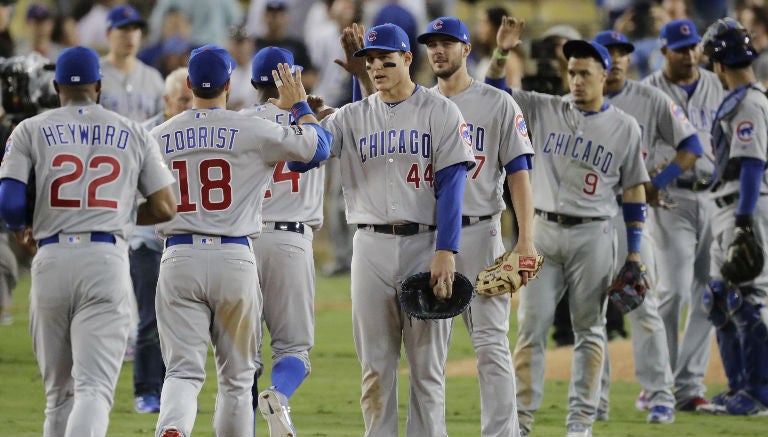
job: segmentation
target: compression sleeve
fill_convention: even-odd
[[[757,201],[760,194],[760,189],[762,177],[765,170],[765,161],[753,158],[741,158],[740,185],[740,192],[737,210],[737,215],[752,215],[756,207]]]
[[[303,173],[313,168],[318,167],[319,163],[329,158],[330,154],[330,149],[333,139],[333,135],[328,131],[317,124],[313,123],[304,123],[300,126],[311,127],[316,131],[318,136],[318,143],[315,155],[310,162],[306,163],[298,161],[291,161],[287,162],[289,170],[296,172]]]
[[[437,205],[437,233],[436,250],[449,250],[457,254],[459,249],[460,235],[461,231],[462,205],[467,168],[466,163],[458,163],[442,169],[435,173]]]
[[[6,222],[7,228],[16,231],[21,230],[25,227],[26,207],[27,200],[26,197],[26,184],[15,179],[9,178],[5,178],[0,181],[0,218]]]

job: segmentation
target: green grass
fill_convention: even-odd
[[[361,436],[364,430],[359,406],[360,388],[360,370],[352,341],[348,278],[318,278],[316,345],[312,353],[313,372],[292,399],[292,414],[300,436]],[[0,437],[39,436],[42,431],[44,400],[41,380],[32,350],[28,326],[28,298],[29,278],[23,278],[14,297],[15,324],[0,327]],[[768,418],[719,417],[690,413],[678,413],[676,424],[651,426],[645,423],[646,414],[635,410],[633,404],[640,387],[636,383],[616,382],[612,385],[611,421],[594,426],[595,437],[693,436],[697,437],[766,435]],[[479,436],[479,393],[476,377],[449,377],[447,383],[447,422],[450,435],[456,437]],[[129,362],[122,370],[110,421],[109,436],[152,436],[157,416],[133,413],[131,376],[133,367]],[[547,381],[543,406],[536,416],[532,437],[563,436],[567,397],[567,381]],[[208,360],[209,379],[204,386],[199,399],[200,412],[195,427],[195,436],[212,436],[212,417],[216,388],[213,361]],[[457,360],[472,357],[473,352],[463,323],[457,322],[449,360]],[[401,431],[403,435],[407,396],[407,377],[402,375],[400,387]],[[258,419],[258,436],[263,437],[268,434],[263,421]],[[710,386],[710,393],[715,393],[724,387]],[[265,349],[265,357],[270,357],[270,351]],[[261,381],[269,381],[267,373]]]

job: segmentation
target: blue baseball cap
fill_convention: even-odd
[[[83,85],[99,81],[102,77],[99,61],[99,57],[96,51],[90,48],[81,46],[76,46],[62,50],[59,54],[55,66],[55,75],[54,79],[56,83],[64,85]]]
[[[684,19],[670,21],[661,28],[660,37],[663,46],[673,50],[683,47],[695,45],[701,42],[701,38],[698,34],[695,26],[692,20]]]
[[[609,48],[613,46],[622,48],[628,53],[632,53],[635,49],[633,44],[631,44],[626,36],[619,32],[608,30],[602,31],[596,34],[593,41],[606,47]]]
[[[232,72],[236,67],[236,63],[225,49],[215,45],[205,45],[192,50],[190,57],[188,66],[190,82],[194,88],[202,88],[211,89],[220,87],[228,81]]]
[[[109,30],[125,26],[131,24],[138,24],[141,28],[146,28],[146,21],[142,19],[138,11],[133,7],[129,5],[121,5],[113,8],[108,12],[107,19],[107,29]]]
[[[609,71],[612,66],[612,59],[608,50],[605,46],[593,41],[579,40],[569,40],[563,45],[562,49],[566,59],[573,57],[591,57],[597,60],[604,66],[605,70]]]
[[[252,73],[251,80],[255,83],[264,84],[275,83],[272,74],[272,70],[277,70],[277,65],[283,63],[288,63],[291,67],[292,74],[296,69],[303,70],[302,66],[294,65],[294,57],[292,52],[283,48],[270,46],[260,49],[254,56],[252,62]]]
[[[410,51],[410,45],[408,37],[405,31],[397,25],[389,23],[370,28],[366,34],[364,48],[355,52],[354,57],[364,57],[368,49],[376,49],[388,51]]]
[[[425,32],[418,36],[417,41],[422,44],[426,43],[429,36],[434,35],[446,35],[452,37],[461,42],[466,43],[470,43],[470,34],[468,28],[460,19],[452,17],[440,17],[429,23]]]

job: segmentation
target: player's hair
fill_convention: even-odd
[[[188,69],[185,67],[179,67],[171,72],[165,79],[164,88],[164,95],[168,95],[172,94],[175,88],[182,87],[186,86],[186,79],[188,75]]]
[[[193,87],[192,90],[194,96],[199,98],[206,99],[212,99],[220,96],[225,90],[225,85],[215,88],[205,88]]]

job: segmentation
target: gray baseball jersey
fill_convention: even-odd
[[[157,227],[159,234],[167,239],[161,262],[156,301],[158,329],[163,357],[167,370],[161,396],[161,407],[155,435],[160,437],[166,428],[176,428],[184,435],[191,435],[196,415],[194,403],[204,380],[208,340],[213,343],[217,363],[219,387],[214,422],[217,435],[250,435],[253,431],[253,415],[251,391],[260,335],[261,297],[256,260],[250,237],[258,237],[262,227],[261,207],[266,188],[276,163],[283,160],[309,161],[316,154],[318,139],[315,129],[298,126],[282,127],[272,122],[224,109],[188,109],[152,130],[150,134],[158,140],[161,153],[176,177],[177,214],[174,219]]]
[[[642,306],[629,314],[632,331],[633,350],[635,358],[635,374],[643,389],[651,407],[659,406],[674,407],[675,401],[671,390],[673,377],[668,361],[668,350],[666,343],[665,327],[658,311],[658,303],[655,291],[656,270],[653,243],[649,235],[644,232],[641,244],[641,259],[648,269],[653,291],[647,293],[645,302]],[[676,153],[676,148],[682,140],[697,133],[685,115],[683,109],[662,92],[636,81],[628,80],[620,92],[605,96],[609,102],[635,118],[641,129],[642,134],[643,154],[648,169],[654,168],[656,164],[672,162]],[[610,387],[610,360],[604,360],[601,396],[599,409],[608,412]],[[626,234],[619,230],[618,237],[617,266],[622,264],[627,255]],[[618,215],[615,219],[617,230],[623,219]]]
[[[628,79],[624,88],[617,93],[604,96],[606,100],[633,117],[639,124],[642,136],[642,153],[648,169],[653,169],[657,164],[672,162],[676,153],[676,148],[683,139],[697,133],[696,128],[689,122],[683,109],[668,96],[650,86]]]
[[[533,197],[535,208],[545,211],[581,217],[612,217],[619,211],[615,198],[619,189],[631,187],[649,180],[641,154],[641,131],[635,119],[613,105],[598,113],[586,116],[569,102],[561,97],[537,93],[512,90],[512,95],[523,109],[532,128],[533,141],[537,152],[536,164],[532,173],[532,184],[539,194]],[[550,114],[558,114],[554,118]]]
[[[562,97],[512,90],[512,95],[523,109],[532,128],[532,139],[536,154],[532,176],[532,184],[537,215],[534,220],[534,242],[538,250],[547,260],[538,278],[521,291],[518,311],[519,329],[513,360],[517,381],[517,396],[521,431],[526,435],[530,432],[534,414],[542,403],[546,343],[556,306],[567,289],[570,293],[569,303],[574,332],[576,336],[566,424],[591,424],[596,413],[604,344],[604,292],[614,272],[616,245],[614,224],[609,218],[619,213],[615,197],[619,190],[633,187],[649,180],[642,158],[640,128],[633,118],[614,106],[606,103],[600,112],[586,114],[576,108],[572,102]],[[595,260],[594,254],[610,254],[609,259]]]
[[[456,257],[456,270],[471,278],[476,278],[480,271],[493,263],[496,258],[504,253],[499,214],[505,207],[502,196],[506,173],[504,166],[519,156],[534,153],[521,109],[508,93],[477,81],[473,81],[467,89],[449,98],[459,107],[467,123],[476,164],[475,168],[468,172],[462,206],[462,215],[472,217],[493,216],[489,219],[463,226],[459,251]],[[478,371],[482,409],[481,414],[481,436],[486,437],[518,437],[519,431],[516,404],[515,378],[508,337],[510,311],[509,296],[493,297],[476,296],[463,317],[478,358]],[[439,87],[433,87],[434,92],[439,92]]]
[[[302,360],[309,374],[310,364],[309,353],[314,344],[314,315],[315,273],[312,243],[313,231],[321,226],[323,217],[322,213],[325,169],[324,165],[304,173],[289,172],[285,162],[281,161],[276,165],[265,195],[263,206],[263,220],[265,225],[259,237],[253,241],[263,301],[263,318],[270,333],[272,352],[272,368],[282,358],[292,356]],[[280,109],[269,102],[241,110],[244,115],[266,119],[287,127],[294,121],[291,113]],[[260,358],[257,364],[257,374],[260,374],[262,363]]]
[[[138,186],[139,192],[146,197],[170,183],[168,171],[160,156],[157,144],[139,124],[106,110],[99,105],[69,106],[52,110],[26,120],[19,124],[8,141],[5,160],[14,164],[1,166],[0,177],[8,177],[27,183],[30,168],[34,168],[38,193],[35,203],[34,224],[34,238],[38,240],[58,233],[109,232],[126,240],[131,234],[136,218],[135,194],[124,186]]]
[[[131,291],[126,242],[136,218],[136,189],[146,196],[171,184],[174,179],[161,159],[157,145],[137,123],[94,104],[77,105],[73,104],[45,112],[20,123],[10,137],[0,175],[27,183],[30,170],[35,169],[36,198],[34,217],[34,237],[41,245],[31,265],[30,323],[34,349],[41,372],[47,400],[43,435],[81,435],[104,436],[108,428],[109,413],[129,333],[130,320],[128,301]]]
[[[366,426],[366,436],[389,436],[398,434],[397,378],[401,346],[405,348],[410,372],[410,393],[407,435],[447,436],[445,424],[445,363],[451,328],[450,320],[428,321],[409,321],[397,299],[400,282],[412,274],[428,270],[435,247],[435,234],[426,225],[436,225],[436,191],[433,174],[442,169],[460,163],[474,164],[468,128],[457,106],[439,94],[418,86],[410,97],[396,104],[387,104],[377,93],[363,100],[344,106],[322,122],[334,136],[331,154],[339,158],[348,222],[363,225],[414,223],[420,232],[410,235],[396,235],[378,232],[370,227],[358,229],[354,236],[351,269],[352,320],[356,348],[363,374],[361,405]]]
[[[656,258],[665,261],[658,264],[657,286],[659,298],[659,311],[665,325],[671,366],[675,376],[675,393],[679,406],[696,396],[701,396],[706,389],[702,383],[709,358],[713,328],[700,305],[690,305],[681,343],[679,334],[680,318],[686,302],[701,302],[701,293],[709,279],[709,249],[711,244],[710,218],[713,213],[714,206],[704,191],[697,192],[684,188],[678,188],[674,182],[667,187],[670,197],[677,205],[675,209],[652,208],[649,214],[652,225],[649,229],[657,250]],[[692,94],[667,79],[661,70],[645,78],[643,82],[667,94],[684,111],[692,125],[696,128],[705,154],[696,161],[694,168],[680,175],[678,181],[691,181],[711,177],[714,167],[714,156],[712,151],[711,131],[716,112],[725,94],[721,84],[715,73],[699,68],[700,77]]]
[[[314,129],[299,126],[281,127],[275,123],[226,110],[215,109],[211,110],[188,110],[174,117],[151,131],[151,135],[159,142],[161,154],[177,176],[178,213],[175,219],[157,226],[161,236],[192,233],[212,235],[257,236],[261,228],[262,217],[260,208],[273,166],[281,160],[309,161],[316,153],[317,135]],[[255,168],[269,169],[269,171],[256,173]],[[198,151],[215,152],[203,154]]]
[[[722,101],[725,92],[717,76],[710,71],[699,68],[700,77],[695,90],[691,96],[679,86],[668,80],[661,69],[646,77],[642,82],[670,96],[676,105],[683,109],[690,123],[697,129],[701,143],[704,149],[704,156],[696,161],[695,167],[679,177],[684,180],[688,180],[711,177],[714,166],[714,159],[711,147],[711,131],[718,105]],[[658,160],[650,161],[650,166],[661,162],[662,155]]]
[[[296,221],[304,223],[317,230],[321,227],[323,219],[323,194],[325,171],[324,165],[303,174],[289,171],[284,161],[280,161],[276,166],[264,199],[263,208],[263,221]],[[293,120],[293,116],[289,112],[281,110],[270,102],[240,111],[243,115],[269,120],[287,127]]]
[[[106,108],[137,121],[143,121],[162,111],[164,107],[162,96],[164,91],[164,80],[157,70],[138,61],[134,70],[127,75],[109,62],[106,57],[101,57],[100,62],[103,76],[100,103]]]
[[[392,107],[383,101],[377,93],[361,101],[346,105],[322,121],[324,125],[335,137],[330,155],[341,158],[342,183],[346,204],[347,221],[351,224],[380,224],[410,222],[432,225],[436,224],[434,185],[434,173],[448,166],[467,161],[474,163],[468,129],[457,107],[445,98],[423,87],[418,87],[410,98]],[[410,159],[394,159],[406,156]]]
[[[525,120],[519,106],[508,94],[489,85],[474,80],[469,88],[461,93],[449,98],[459,107],[466,121],[470,136],[472,151],[475,157],[476,166],[468,173],[461,213],[468,216],[481,216],[497,214],[506,208],[503,200],[504,166],[518,156],[526,154],[533,154],[533,147],[528,137]],[[431,89],[439,93],[437,86]]]

